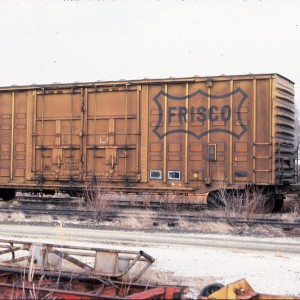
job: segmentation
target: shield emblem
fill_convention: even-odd
[[[157,136],[160,139],[172,134],[179,133],[188,134],[200,139],[210,133],[222,132],[239,139],[243,136],[248,129],[242,118],[241,114],[243,106],[248,96],[241,88],[238,88],[229,93],[220,95],[208,94],[200,89],[193,93],[185,96],[176,96],[166,93],[162,90],[153,98],[158,110],[158,119],[155,127],[153,131]],[[190,125],[189,129],[183,128],[172,128],[170,127],[165,133],[162,125],[165,119],[169,124],[175,119],[181,124],[185,122],[197,120],[203,122],[210,122],[221,121],[226,125],[218,128],[213,127],[206,130],[193,129]],[[164,111],[164,106],[160,103],[166,99],[175,101],[177,105],[173,107],[168,107],[168,111]],[[189,102],[197,95],[200,100],[199,95],[201,96],[201,100],[194,106],[186,107],[185,105],[187,98]],[[231,96],[238,98],[239,104],[235,110],[230,105],[229,100]],[[234,130],[230,130],[226,124],[232,121],[233,117],[237,126],[234,126]],[[207,105],[209,97],[215,100],[216,105],[213,105],[209,107]],[[223,105],[227,98],[229,103],[222,106],[218,106],[218,100],[223,100]]]

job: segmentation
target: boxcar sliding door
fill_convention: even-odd
[[[83,93],[82,89],[74,89],[64,89],[42,90],[37,92],[34,101],[34,113],[36,122],[34,122],[33,134],[35,137],[33,140],[33,146],[35,150],[35,176],[41,183],[46,180],[70,181],[71,182],[81,180],[83,176],[82,163],[83,159],[82,154],[83,116],[82,112],[83,102]]]
[[[88,180],[96,177],[100,180],[106,180],[123,182],[132,181],[138,181],[140,172],[138,152],[140,137],[139,105],[140,97],[140,93],[136,86],[123,86],[116,87],[97,87],[88,89],[87,96],[87,125],[86,148],[87,163],[86,164]]]

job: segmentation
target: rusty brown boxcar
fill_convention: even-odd
[[[123,81],[0,87],[0,139],[1,143],[0,178],[1,197],[5,199],[11,198],[17,190],[42,190],[46,192],[57,190],[69,192],[79,190],[95,179],[109,181],[112,189],[128,192],[153,192],[157,193],[174,192],[197,196],[204,201],[203,195],[210,195],[222,185],[231,190],[242,189],[247,186],[266,187],[281,204],[280,188],[295,182],[294,107],[294,97],[293,82],[278,74],[252,74],[233,76],[199,77],[175,79]]]

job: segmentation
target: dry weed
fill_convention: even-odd
[[[138,201],[138,195],[136,194],[126,194],[126,200],[131,204],[129,205],[133,205],[134,206]]]
[[[60,241],[65,242],[67,239],[65,235],[64,225],[61,223],[60,223],[55,226],[57,230],[56,232],[57,238]]]
[[[51,204],[47,204],[46,207],[48,209],[54,209],[57,207],[55,205]]]
[[[152,215],[150,211],[146,211],[142,214],[144,215],[141,217],[130,216],[124,219],[119,220],[117,223],[117,225],[123,228],[139,229],[152,227],[153,226],[153,222]]]
[[[106,217],[107,213],[111,210],[112,206],[112,199],[114,195],[114,194],[110,192],[110,186],[106,181],[104,182],[103,183],[97,180],[95,183],[90,185],[86,187],[84,192],[85,196],[86,204],[86,208],[92,211],[93,213],[93,219],[96,220],[102,220]]]
[[[249,224],[254,220],[264,213],[265,209],[265,204],[267,200],[267,195],[261,189],[254,187],[249,187],[241,191],[237,190],[233,190],[221,189],[212,193],[211,198],[213,203],[215,203],[215,207],[223,209],[225,213],[225,217],[228,223],[232,225],[236,224],[235,223],[235,218],[243,218],[248,221]]]
[[[299,216],[300,212],[300,201],[292,198],[291,197],[287,197],[287,198],[284,202],[284,204],[281,210],[282,212],[286,212],[290,214],[289,215]]]
[[[232,226],[226,223],[222,222],[190,222],[180,219],[178,223],[178,227],[184,229],[186,229],[203,233],[218,233],[227,234],[232,232]]]
[[[173,193],[171,194],[166,194],[161,196],[160,199],[160,203],[162,206],[164,210],[168,211],[177,212],[179,208],[179,203],[180,201],[178,200],[179,196]]]
[[[33,216],[32,215],[31,220],[35,221],[33,220],[40,222],[40,221],[43,222],[53,222],[53,217],[50,215],[44,215],[40,216]]]
[[[142,195],[141,196],[142,200],[144,205],[146,206],[150,206],[151,204],[151,195],[149,194],[144,194]]]
[[[13,201],[9,203],[9,206],[14,207],[18,207],[22,206],[22,202],[21,204],[18,200],[11,200]]]
[[[16,221],[22,221],[26,220],[26,218],[24,214],[25,213],[19,212],[15,212],[11,213],[11,218]]]

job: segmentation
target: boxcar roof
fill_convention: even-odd
[[[126,80],[122,79],[117,81],[106,81],[84,82],[62,83],[54,82],[56,83],[46,84],[16,85],[0,87],[0,91],[30,90],[49,88],[61,88],[82,87],[105,86],[116,86],[120,85],[141,84],[153,84],[168,83],[191,82],[198,82],[205,81],[209,79],[217,81],[230,80],[232,79],[237,80],[244,80],[258,78],[274,78],[278,77],[278,76],[287,80],[294,85],[294,82],[287,78],[277,73],[254,74],[250,73],[251,74],[237,75],[230,75],[206,76],[199,76],[180,78],[174,78],[174,77],[158,79],[149,79],[147,78],[135,80]]]

